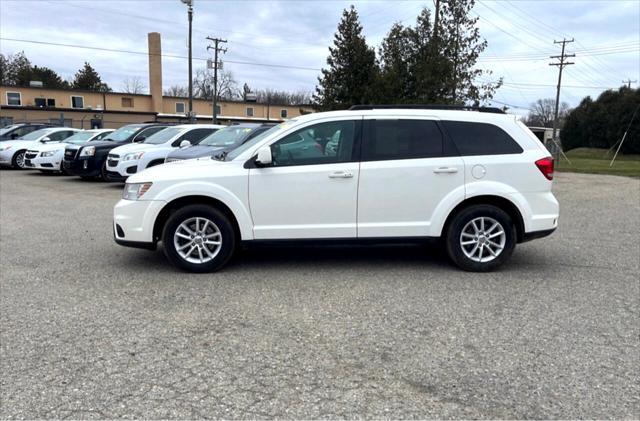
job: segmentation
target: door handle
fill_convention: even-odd
[[[453,167],[440,167],[438,168],[433,170],[434,173],[457,173],[458,171],[458,169]]]
[[[331,173],[327,176],[330,178],[353,178],[353,173],[348,171],[337,171],[332,173]]]

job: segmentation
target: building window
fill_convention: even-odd
[[[177,113],[184,114],[185,112],[185,103],[183,102],[176,102],[175,105],[175,112]]]
[[[35,98],[34,101],[36,107],[40,107],[42,108],[46,107],[46,99],[44,98]]]
[[[55,99],[53,98],[48,98],[47,101],[47,107],[55,107]]]
[[[84,108],[84,98],[81,96],[71,96],[71,104],[72,108]]]
[[[287,109],[282,109],[280,113],[280,117],[283,118],[287,118]]]
[[[16,106],[20,106],[22,105],[21,100],[21,93],[17,92],[8,92],[6,93],[7,105]]]
[[[247,107],[246,110],[246,116],[249,117],[253,117],[254,115],[254,108],[252,107]]]
[[[121,103],[122,107],[127,108],[131,108],[134,106],[134,102],[133,98],[129,97],[124,97],[121,99]]]

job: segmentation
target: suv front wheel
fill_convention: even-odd
[[[479,272],[491,271],[504,263],[511,255],[515,247],[516,235],[514,224],[510,216],[501,209],[491,205],[473,205],[459,212],[453,219],[446,234],[446,241],[447,253],[454,263],[464,270]]]
[[[216,271],[226,264],[232,256],[235,249],[236,239],[232,224],[227,217],[216,209],[205,205],[189,205],[178,210],[171,215],[165,225],[162,237],[165,255],[175,265],[185,270],[193,272],[207,272]]]

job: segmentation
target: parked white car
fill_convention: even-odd
[[[16,140],[6,141],[0,143],[0,166],[9,166],[20,169],[25,169],[25,154],[27,150],[32,149],[46,143],[58,143],[81,130],[77,129],[64,127],[57,127],[55,128],[45,128],[31,132]]]
[[[509,258],[517,243],[551,234],[558,225],[559,205],[551,191],[554,165],[550,154],[526,126],[498,109],[459,107],[463,109],[401,106],[362,106],[343,111],[309,114],[282,123],[218,159],[204,158],[174,162],[138,173],[128,178],[123,195],[114,210],[114,237],[118,244],[153,249],[160,240],[167,258],[181,269],[197,272],[217,270],[229,260],[240,242],[283,240],[366,240],[370,241],[442,239],[451,260],[464,270],[485,271],[495,269]]]
[[[185,147],[197,144],[203,139],[217,130],[227,126],[208,124],[187,124],[169,127],[149,137],[142,142],[124,145],[113,149],[108,153],[106,178],[111,181],[124,181],[131,175],[150,167],[164,163],[165,159],[169,153],[181,147]]]
[[[83,130],[78,132],[58,143],[46,143],[28,150],[25,155],[25,168],[36,169],[46,172],[58,171],[63,172],[63,166],[64,152],[67,145],[71,144],[80,145],[93,140],[101,140],[113,131],[113,129],[94,129],[90,130]]]

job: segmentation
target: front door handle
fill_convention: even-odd
[[[453,167],[440,167],[438,168],[433,170],[434,173],[457,173],[458,171],[458,169]]]
[[[332,173],[331,173],[327,176],[330,178],[353,178],[353,173],[349,171],[337,171]]]

